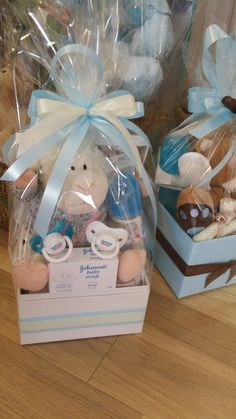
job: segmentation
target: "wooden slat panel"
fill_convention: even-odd
[[[234,419],[236,410],[236,356],[235,352],[236,342],[236,319],[235,300],[232,295],[236,296],[236,286],[211,292],[179,300],[175,298],[172,292],[157,272],[155,273],[152,285],[152,291],[145,323],[145,327],[142,336],[120,336],[109,353],[90,380],[91,384],[132,407],[135,406],[150,418],[179,418],[183,419],[214,418],[220,418]],[[213,316],[207,308],[208,302],[214,300]],[[226,312],[230,313],[229,320],[224,313],[224,295]],[[117,381],[112,380],[115,375]]]
[[[111,398],[95,388],[87,384],[61,368],[34,354],[28,347],[24,348],[14,344],[6,338],[0,337],[0,390],[1,394],[0,403],[0,412],[9,410],[6,418],[10,418],[17,414],[22,418],[63,419],[77,418],[90,419],[108,419],[113,418],[122,419],[141,419],[141,414],[135,410],[129,408],[120,402]]]

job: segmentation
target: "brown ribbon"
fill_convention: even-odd
[[[204,288],[205,288],[230,269],[229,276],[225,283],[229,283],[236,274],[236,260],[232,260],[228,262],[217,263],[213,263],[194,265],[189,265],[185,262],[168,241],[162,233],[158,227],[156,233],[156,238],[158,242],[171,259],[184,276],[188,277],[208,273],[205,282]]]

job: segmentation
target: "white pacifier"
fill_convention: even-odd
[[[91,243],[91,248],[96,255],[103,259],[111,259],[118,255],[120,249],[126,242],[128,238],[128,233],[125,229],[121,228],[115,228],[115,229],[108,227],[103,223],[98,221],[93,221],[95,222],[90,223],[86,230],[86,236],[87,240]]]
[[[48,262],[55,263],[60,263],[65,261],[69,258],[71,254],[73,249],[73,245],[72,242],[68,236],[63,236],[59,233],[51,233],[44,239],[42,252],[45,258]],[[64,254],[67,245],[68,245],[68,249],[66,253]],[[62,253],[64,253],[63,254],[62,258],[58,256]]]

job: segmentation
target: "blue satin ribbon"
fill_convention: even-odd
[[[210,50],[210,47],[214,44],[220,41],[230,43],[235,43],[235,41],[220,28],[215,24],[208,27],[205,33],[203,53],[202,64],[203,72],[211,87],[194,87],[189,89],[188,96],[188,110],[196,116],[201,113],[205,112],[207,116],[201,123],[189,131],[190,134],[198,138],[201,138],[218,128],[234,117],[234,114],[221,103],[224,96],[229,95],[230,97],[230,92],[224,91],[224,86],[220,85],[217,75],[217,64],[212,57]],[[225,70],[227,73],[227,63],[223,63],[225,66]],[[202,115],[199,115],[199,119],[202,119]]]
[[[59,106],[58,115],[58,120],[66,114],[65,110],[60,112],[60,104],[66,103],[76,110],[76,106],[84,109],[84,114],[77,117],[71,122],[54,130],[24,151],[2,176],[1,180],[14,181],[29,167],[37,160],[38,156],[43,155],[55,145],[63,144],[47,183],[36,218],[34,227],[37,233],[43,238],[47,235],[50,223],[71,163],[86,138],[87,132],[91,124],[96,127],[110,139],[113,144],[120,147],[140,173],[150,198],[153,213],[154,229],[156,222],[157,214],[155,197],[149,177],[142,165],[138,152],[134,146],[125,139],[123,132],[129,134],[128,130],[133,132],[142,137],[146,145],[150,146],[149,140],[140,129],[127,119],[142,117],[144,112],[142,103],[136,103],[136,110],[133,115],[117,117],[114,121],[115,125],[101,111],[101,115],[91,112],[94,106],[107,100],[124,96],[132,97],[127,91],[119,91],[113,92],[103,97],[100,101],[96,99],[103,76],[103,69],[97,55],[90,49],[82,45],[75,44],[60,48],[52,61],[52,68],[51,75],[59,92],[63,91],[64,96],[46,91],[33,91],[28,111],[30,118],[34,122],[29,129],[32,134],[32,143],[34,139],[33,133],[41,130],[50,118],[46,111],[39,112],[40,105],[44,100],[53,101]],[[74,76],[69,58],[70,53],[79,53],[89,58],[97,72],[97,82],[94,91],[89,99],[84,98],[82,94],[71,85],[71,80]],[[13,140],[11,138],[5,148],[5,155],[6,159]],[[61,81],[60,76],[57,72],[57,66],[66,74]],[[62,56],[68,55],[68,60],[61,60]]]

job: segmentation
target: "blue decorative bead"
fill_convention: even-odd
[[[175,175],[179,175],[178,162],[179,159],[182,155],[190,150],[192,146],[190,141],[186,137],[180,136],[182,137],[172,136],[170,135],[165,138],[160,151],[160,161],[159,163],[162,170],[169,174]]]

